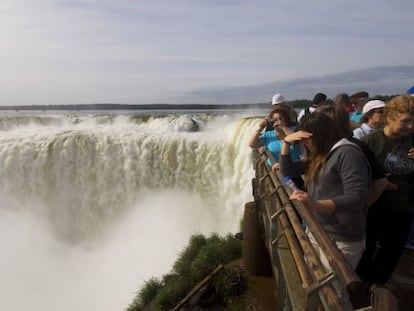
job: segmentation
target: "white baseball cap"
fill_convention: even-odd
[[[276,105],[278,104],[286,101],[283,95],[279,93],[275,94],[272,98],[272,105]]]
[[[370,111],[377,108],[383,108],[385,106],[385,102],[381,100],[370,100],[363,106],[362,113],[365,114]]]

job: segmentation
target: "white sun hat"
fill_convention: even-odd
[[[381,100],[370,100],[363,106],[362,113],[365,114],[370,111],[377,108],[383,108],[385,106],[385,102]]]
[[[272,98],[272,105],[276,105],[286,101],[283,95],[279,93],[275,94]]]

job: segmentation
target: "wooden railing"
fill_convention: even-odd
[[[245,209],[243,251],[243,263],[246,269],[255,274],[265,274],[271,271],[276,283],[276,290],[277,310],[375,310],[398,310],[398,304],[396,299],[390,291],[384,288],[368,293],[357,275],[345,259],[342,254],[306,206],[297,201],[289,201],[291,190],[281,182],[283,177],[279,172],[273,173],[266,163],[268,157],[265,152],[255,154],[255,177],[252,181],[254,201],[246,204]],[[326,271],[305,232],[305,225],[312,234],[328,260],[332,271]],[[263,267],[268,263],[270,268]],[[263,255],[263,248],[267,254]]]

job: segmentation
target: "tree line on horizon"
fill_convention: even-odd
[[[212,109],[254,109],[261,108],[265,109],[269,107],[270,102],[257,102],[259,103],[236,104],[195,104],[197,103],[189,104],[156,104],[158,103],[137,105],[129,104],[104,103],[86,104],[62,105],[32,105],[10,106],[0,106],[0,110],[13,110],[17,111],[22,110],[69,110],[165,110],[174,109],[178,110],[193,109],[203,109],[207,110]],[[297,109],[309,107],[312,103],[312,100],[306,99],[289,100],[287,102],[291,107]],[[398,95],[376,95],[370,98],[387,101]],[[332,104],[334,100],[329,98],[327,100],[328,104]]]

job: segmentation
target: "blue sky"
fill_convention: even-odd
[[[193,90],[218,87],[245,86],[304,77],[317,76],[379,66],[414,65],[414,41],[412,37],[414,4],[413,0],[366,0],[362,1],[346,0],[283,1],[273,0],[43,0],[1,0],[0,5],[0,105],[43,104],[81,104],[103,102],[142,104],[157,102],[177,103],[181,95]]]

